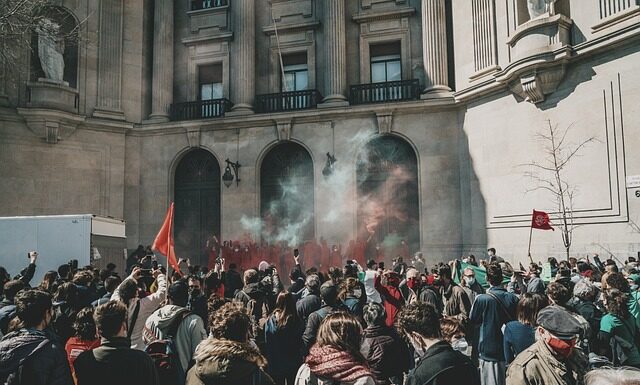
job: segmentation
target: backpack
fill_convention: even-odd
[[[175,341],[175,337],[179,327],[186,318],[193,313],[185,310],[182,314],[178,315],[168,329],[166,334],[163,339],[158,339],[149,343],[144,350],[151,358],[157,371],[160,385],[183,385],[185,382],[185,375],[187,368],[182,368],[177,352]]]

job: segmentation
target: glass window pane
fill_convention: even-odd
[[[296,80],[295,89],[296,91],[307,90],[308,86],[308,71],[298,71],[296,74]]]
[[[223,94],[223,84],[221,83],[213,83],[215,84],[211,84],[212,88],[212,93],[211,91],[212,99],[220,99],[224,97]]]
[[[284,76],[285,76],[283,83],[282,91],[284,92],[289,91],[293,91],[295,88],[295,73],[293,72],[285,72]]]
[[[371,81],[372,83],[381,82],[385,82],[386,80],[385,67],[385,63],[372,63],[371,66]]]
[[[212,84],[201,84],[200,87],[200,94],[201,100],[208,100],[212,99]]]
[[[401,68],[400,61],[389,61],[391,62],[387,62],[387,81],[397,81],[401,80]]]

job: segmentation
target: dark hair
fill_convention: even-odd
[[[368,261],[366,266],[368,267],[366,268],[371,268],[377,265],[377,262],[374,260],[372,259]]]
[[[192,274],[187,277],[186,282],[188,282],[190,280],[198,281],[202,286],[203,282],[203,279],[197,275],[193,274]]]
[[[244,272],[243,279],[245,285],[259,282],[260,278],[260,277],[257,270],[253,269],[249,269]]]
[[[22,290],[15,297],[16,315],[22,322],[24,327],[30,328],[38,326],[45,318],[46,312],[52,308],[51,294],[41,290]]]
[[[340,268],[336,267],[330,267],[328,271],[329,279],[330,279],[334,282],[333,283],[337,285],[342,281],[343,277],[343,272]]]
[[[76,307],[78,303],[78,296],[79,294],[77,286],[71,282],[65,282],[57,288],[56,295],[55,293],[54,300],[56,302],[60,302],[65,301],[70,307]]]
[[[552,267],[554,267],[558,265],[557,259],[554,257],[549,257],[548,259],[548,263],[550,263]]]
[[[88,271],[78,271],[74,276],[72,282],[77,285],[88,286],[92,282],[93,278],[94,278],[92,273]]]
[[[362,363],[366,363],[366,360],[360,351],[361,343],[362,328],[358,319],[352,314],[345,312],[337,312],[327,315],[322,322],[318,330],[317,341],[318,346],[330,346],[342,351],[350,353],[353,358]]]
[[[488,248],[487,251],[489,252],[493,252],[494,254],[496,253],[496,249],[492,247],[490,248]]]
[[[630,315],[628,306],[629,296],[628,294],[618,289],[609,289],[604,292],[605,298],[605,306],[609,313],[614,315],[623,321],[627,319]]]
[[[115,276],[110,276],[106,278],[104,282],[104,286],[107,292],[109,293],[113,293],[121,283],[121,279],[120,277],[113,275]]]
[[[99,306],[95,309],[94,316],[96,327],[102,337],[109,338],[115,336],[120,330],[123,323],[127,321],[127,308],[125,304],[119,301],[110,301],[107,303]]]
[[[396,324],[400,332],[408,336],[412,333],[416,333],[426,338],[438,338],[441,336],[440,323],[440,317],[434,306],[426,303],[413,303],[415,304],[410,304],[403,308],[396,318]]]
[[[528,293],[524,293],[521,297],[517,305],[516,314],[518,320],[523,324],[530,326],[537,326],[537,315],[540,310],[548,305],[547,298],[538,294]]]
[[[189,288],[187,284],[183,281],[176,281],[170,285],[167,291],[167,299],[171,300],[172,304],[183,307],[186,307],[189,301]]]
[[[71,270],[71,266],[68,264],[63,264],[58,267],[58,273],[61,279],[66,280],[68,279],[69,274]]]
[[[364,320],[369,327],[374,326],[381,326],[385,325],[386,315],[385,307],[381,304],[373,302],[364,306],[363,312],[363,316]]]
[[[230,300],[224,297],[219,297],[216,293],[212,293],[209,297],[207,301],[208,319],[209,324],[213,323],[216,311],[226,304],[230,302]]]
[[[308,275],[305,281],[305,285],[309,290],[310,292],[314,293],[318,293],[320,288],[321,282],[320,277],[316,274],[312,274]]]
[[[127,279],[119,285],[119,295],[121,300],[127,307],[130,303],[130,301],[138,296],[138,286],[135,280],[131,279]]]
[[[438,275],[441,279],[444,278],[450,280],[452,275],[451,268],[447,265],[443,266],[438,269]]]
[[[562,276],[560,277],[570,278],[571,276],[571,271],[569,268],[563,267],[558,270],[557,275]]]
[[[566,286],[561,283],[557,282],[551,282],[548,286],[546,290],[546,295],[556,304],[560,306],[564,306],[568,302],[571,297],[571,293],[570,293]]]
[[[296,308],[296,301],[293,295],[287,291],[282,291],[277,297],[275,307],[273,314],[275,314],[276,324],[279,328],[283,328],[289,325],[299,321],[298,314]]]
[[[73,327],[75,331],[75,335],[81,340],[86,341],[92,341],[96,339],[96,326],[95,322],[93,318],[94,313],[94,309],[90,307],[87,307],[79,311],[74,322]]]
[[[630,288],[629,283],[622,273],[618,272],[613,272],[608,275],[606,279],[606,283],[608,287],[621,291],[625,293],[630,293]]]
[[[220,339],[225,339],[243,343],[247,342],[248,333],[252,325],[251,319],[246,309],[242,303],[230,302],[225,304],[217,310],[211,318],[211,334],[213,338]]]
[[[47,272],[46,272],[38,288],[44,291],[46,291],[50,293],[52,292],[55,286],[55,281],[56,281],[58,277],[58,273],[55,271],[49,271]]]
[[[445,341],[451,342],[454,337],[461,334],[466,337],[465,329],[462,323],[462,321],[454,317],[445,317],[440,320],[440,329],[442,337]]]
[[[353,295],[356,288],[359,288],[359,281],[355,278],[349,277],[342,281],[339,287],[338,299],[343,301],[347,298],[349,294]]]
[[[487,279],[492,286],[501,286],[502,284],[503,279],[503,275],[501,267],[497,264],[490,264],[486,269],[487,275]]]
[[[20,280],[10,280],[4,284],[4,293],[5,299],[10,300],[8,301],[13,301],[15,297],[19,292],[27,287],[24,281]]]
[[[232,270],[237,268],[237,265],[235,263],[231,263],[229,266],[229,270],[230,269]]]
[[[106,265],[106,269],[110,271],[112,271],[116,269],[116,265],[113,263],[109,263]]]

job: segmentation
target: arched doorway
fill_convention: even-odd
[[[261,214],[264,221],[263,238],[270,242],[287,241],[290,246],[294,246],[314,237],[314,176],[312,158],[306,149],[300,145],[293,142],[285,142],[277,145],[268,152],[262,162],[260,172],[260,202]]]
[[[358,239],[367,242],[366,258],[378,258],[382,254],[388,262],[399,255],[406,257],[419,249],[419,198],[417,157],[412,147],[404,140],[396,136],[387,135],[376,137],[369,141],[360,152],[357,160],[358,224]]]
[[[220,169],[217,159],[208,151],[201,149],[189,151],[180,161],[175,172],[175,186],[174,190],[175,216],[174,232],[176,255],[181,258],[190,257],[193,264],[207,265],[208,255],[206,248],[207,239],[214,235],[220,240]]]

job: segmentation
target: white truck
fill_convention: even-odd
[[[123,220],[89,214],[75,215],[26,216],[18,217],[0,217],[0,266],[4,266],[13,277],[29,264],[28,252],[34,250],[38,252],[35,275],[31,282],[32,287],[38,285],[47,271],[52,270],[57,270],[60,265],[66,264],[73,260],[77,260],[79,268],[90,264],[99,268],[104,268],[110,262],[116,263],[118,273],[124,273],[126,252],[125,220]]]

